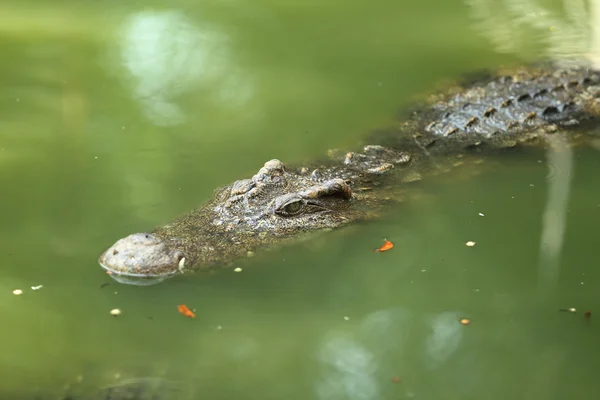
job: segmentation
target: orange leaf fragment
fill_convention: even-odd
[[[387,251],[393,248],[394,246],[394,244],[386,239],[383,240],[385,240],[383,245],[380,248],[372,250],[375,252],[382,252]]]
[[[178,311],[183,315],[190,318],[194,318],[195,316],[195,314],[185,305],[178,305]]]

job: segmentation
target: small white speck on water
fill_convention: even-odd
[[[544,161],[540,160],[537,160],[538,163],[542,163]]]
[[[114,294],[117,295],[118,293],[118,291],[115,291]]]
[[[117,316],[121,315],[121,310],[117,308],[113,309],[110,312],[111,315],[116,317]]]
[[[472,241],[468,241],[464,244],[466,244],[466,246],[471,247],[475,246],[476,242]]]
[[[421,272],[426,272],[426,269],[422,269]]]
[[[384,86],[383,85],[383,82],[378,82],[377,86],[380,87]]]
[[[31,289],[35,291],[39,290],[44,287],[42,286],[44,285],[38,285],[34,286],[31,286]]]
[[[218,330],[222,330],[224,328],[220,325],[217,325],[216,329]]]
[[[529,184],[530,187],[534,187],[536,185],[532,184]]]
[[[477,288],[478,289],[473,290],[476,292],[479,292],[481,290]]]
[[[94,159],[98,159],[97,155],[96,157],[95,155]]]
[[[234,272],[242,272],[242,268],[238,267],[234,269]]]
[[[348,321],[350,318],[347,316],[342,317],[344,318],[344,320]]]
[[[580,282],[581,285],[585,284],[583,283],[585,282]]]
[[[12,291],[13,295],[18,295],[16,296],[23,294],[23,291],[20,289],[16,289]]]
[[[481,213],[478,213],[479,216],[484,217],[484,214],[480,212]]]
[[[20,102],[20,98],[16,98],[16,102]]]

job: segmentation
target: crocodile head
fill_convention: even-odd
[[[123,283],[138,284],[154,284],[184,270],[226,265],[239,258],[252,255],[256,249],[272,246],[313,231],[337,227],[345,223],[361,218],[362,213],[354,205],[354,196],[350,186],[351,179],[330,178],[333,174],[311,173],[305,168],[295,171],[288,171],[280,160],[269,160],[252,178],[237,181],[216,191],[214,198],[203,206],[172,222],[149,233],[136,233],[119,240],[99,257],[99,263],[115,279]]]
[[[177,272],[179,264],[184,258],[183,252],[175,246],[169,246],[168,241],[149,233],[135,233],[119,240],[99,257],[99,263],[114,279],[120,282],[141,285],[149,285],[163,281]]]

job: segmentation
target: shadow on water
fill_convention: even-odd
[[[251,174],[268,159],[294,161],[318,157],[331,147],[352,146],[367,132],[385,124],[417,94],[435,88],[437,81],[485,67],[548,55],[594,54],[597,2],[563,1],[558,9],[541,2],[482,1],[364,2],[311,2],[294,7],[266,2],[207,2],[201,5],[155,1],[143,7],[110,0],[99,5],[56,0],[47,4],[6,3],[0,6],[1,68],[0,195],[0,307],[2,319],[0,362],[0,398],[141,399],[243,398],[258,399],[545,399],[590,398],[598,392],[597,328],[592,315],[600,306],[595,228],[600,220],[600,186],[596,185],[600,159],[593,148],[569,148],[556,136],[551,149],[516,152],[482,162],[480,175],[470,165],[413,187],[400,205],[380,220],[351,227],[246,260],[240,273],[228,269],[147,287],[119,285],[103,274],[96,262],[99,252],[119,237],[161,224],[208,199],[217,186]],[[396,244],[389,252],[373,253],[385,237]],[[177,305],[186,304],[197,316],[188,319],[177,311]]]

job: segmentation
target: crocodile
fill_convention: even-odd
[[[214,197],[197,209],[147,233],[135,233],[120,239],[100,255],[99,263],[111,277],[122,283],[145,285],[157,283],[177,274],[231,265],[238,260],[253,255],[255,251],[280,245],[314,232],[340,227],[356,221],[374,218],[394,200],[394,192],[390,188],[400,187],[448,165],[457,155],[472,154],[482,155],[530,146],[548,147],[552,137],[560,135],[571,145],[585,143],[592,135],[600,114],[600,71],[584,66],[562,66],[546,63],[532,66],[498,69],[452,85],[419,99],[419,104],[403,118],[397,118],[392,126],[371,133],[361,149],[349,152],[332,150],[321,160],[293,165],[274,159],[268,161],[251,177],[236,181],[215,191]]]

